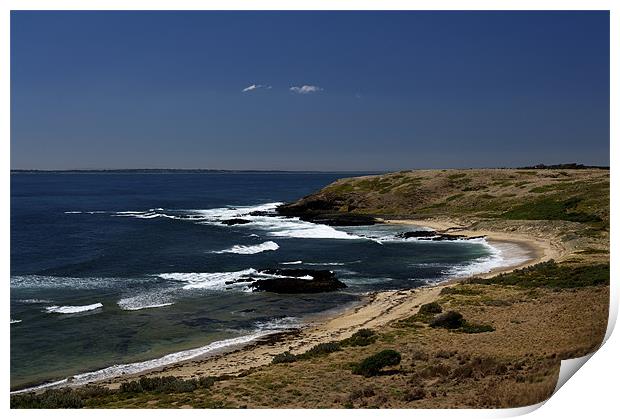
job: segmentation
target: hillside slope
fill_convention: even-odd
[[[282,214],[304,216],[322,214],[371,215],[385,219],[427,219],[445,221],[452,225],[482,230],[517,231],[562,242],[574,260],[608,259],[609,234],[609,171],[598,169],[567,170],[535,169],[530,170],[508,169],[452,169],[448,170],[414,170],[380,175],[341,179],[298,201],[278,208]]]

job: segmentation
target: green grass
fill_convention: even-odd
[[[382,369],[388,366],[394,366],[399,364],[401,360],[401,354],[393,350],[388,349],[377,353],[365,359],[361,362],[353,367],[353,373],[359,375],[366,377],[370,377],[379,375]]]
[[[459,193],[446,198],[445,201],[448,202],[449,202],[462,197],[466,194],[462,193]]]
[[[350,337],[341,341],[340,342],[340,346],[344,347],[347,346],[367,346],[375,342],[378,336],[375,332],[369,329],[361,329],[356,332]]]
[[[483,324],[470,323],[465,321],[462,325],[457,331],[464,333],[472,334],[479,333],[493,332],[495,329],[491,325]]]
[[[476,289],[474,289],[460,285],[456,285],[456,286],[444,288],[441,290],[440,295],[444,296],[445,295],[463,295],[472,296],[479,295],[483,293],[483,291]]]
[[[128,407],[144,406],[149,400],[156,399],[163,401],[163,405],[157,407],[166,407],[166,400],[171,400],[170,395],[178,395],[182,393],[193,393],[197,391],[205,391],[213,386],[217,379],[210,377],[202,377],[198,379],[185,379],[169,376],[167,377],[143,377],[138,380],[122,383],[119,389],[111,390],[106,387],[95,385],[90,385],[78,388],[49,389],[41,393],[25,393],[11,396],[10,404],[11,408],[46,409],[96,407],[113,407],[117,406]]]
[[[550,198],[546,198],[520,205],[499,215],[498,218],[514,220],[561,220],[585,223],[601,221],[601,219],[598,215],[577,211],[575,209],[582,199],[578,197],[574,197],[566,200],[560,201]]]
[[[579,266],[573,266],[558,264],[553,261],[548,261],[508,273],[498,275],[488,279],[472,278],[468,283],[507,285],[528,288],[544,287],[551,288],[576,288],[588,286],[592,286],[605,285],[609,284],[610,273],[609,264],[599,264]]]

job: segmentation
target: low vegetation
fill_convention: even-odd
[[[39,393],[26,393],[11,396],[11,408],[48,409],[94,407],[102,400],[126,400],[142,393],[165,395],[193,392],[200,389],[209,389],[217,380],[212,377],[203,377],[196,379],[183,379],[171,376],[163,377],[143,377],[137,380],[122,383],[118,389],[112,390],[106,387],[97,385],[88,385],[83,387],[73,388],[50,389]]]
[[[345,339],[340,342],[340,346],[344,347],[349,346],[367,346],[375,342],[377,338],[377,334],[373,331],[369,329],[361,329],[356,332],[349,338]]]
[[[575,210],[577,206],[582,200],[582,198],[576,197],[566,200],[559,201],[551,198],[547,198],[525,203],[514,208],[499,215],[500,218],[515,220],[563,220],[583,223],[592,222],[599,222],[603,220],[598,215]],[[531,191],[537,193],[546,191],[541,187],[536,190]]]
[[[574,266],[567,264],[559,264],[552,260],[518,270],[509,273],[501,274],[489,279],[472,278],[466,282],[473,284],[486,284],[507,285],[528,288],[544,287],[553,288],[576,288],[588,286],[605,285],[609,283],[610,273],[609,264],[601,264]]]
[[[377,334],[373,331],[369,329],[360,329],[354,333],[351,337],[345,339],[337,342],[330,342],[317,344],[302,354],[297,355],[293,354],[288,351],[275,355],[272,360],[272,364],[292,363],[301,360],[305,360],[322,356],[339,351],[344,347],[367,346],[375,342],[377,338]]]
[[[383,368],[400,364],[401,360],[401,354],[396,351],[388,349],[366,358],[361,362],[353,367],[353,373],[357,375],[361,375],[365,377],[372,377],[380,374]]]

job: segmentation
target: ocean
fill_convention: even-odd
[[[294,201],[342,177],[362,174],[324,173],[105,173],[15,173],[11,175],[11,386],[14,390],[73,377],[75,382],[85,382],[163,365],[251,341],[259,336],[303,325],[309,318],[356,304],[364,293],[380,290],[413,288],[454,277],[482,273],[505,263],[509,253],[482,240],[435,242],[397,238],[398,233],[422,228],[399,225],[381,225],[358,227],[330,227],[282,217],[271,217],[254,211],[272,212],[279,203]],[[302,295],[285,295],[251,292],[244,283],[226,284],[261,268],[332,269],[347,288],[337,292]],[[249,220],[245,225],[223,225],[220,221],[233,218]]]

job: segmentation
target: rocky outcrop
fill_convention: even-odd
[[[237,218],[233,218],[235,219],[225,219],[220,221],[221,224],[228,225],[236,225],[247,224],[251,222],[250,220],[243,219]]]
[[[337,212],[341,205],[324,200],[313,200],[315,201],[300,202],[281,205],[276,210],[279,215],[293,217],[297,217],[304,221],[333,226],[351,226],[372,225],[378,222],[375,217],[362,214],[356,214],[344,212]]]
[[[340,289],[347,288],[345,284],[338,280],[333,272],[328,270],[288,269],[267,269],[259,271],[264,274],[277,275],[271,278],[261,279],[254,282],[250,287],[256,291],[262,291],[291,294],[308,293],[317,293],[335,291]]]
[[[454,234],[441,233],[431,230],[425,230],[423,231],[410,231],[396,234],[398,238],[410,239],[408,238],[416,238],[419,240],[442,241],[469,240],[483,238],[486,236],[470,236]]]
[[[299,269],[276,269],[263,269],[259,270],[257,275],[251,275],[227,284],[246,282],[250,283],[248,287],[254,291],[263,291],[284,294],[293,294],[318,293],[335,291],[341,289],[346,288],[346,284],[338,280],[334,272],[327,270]]]

